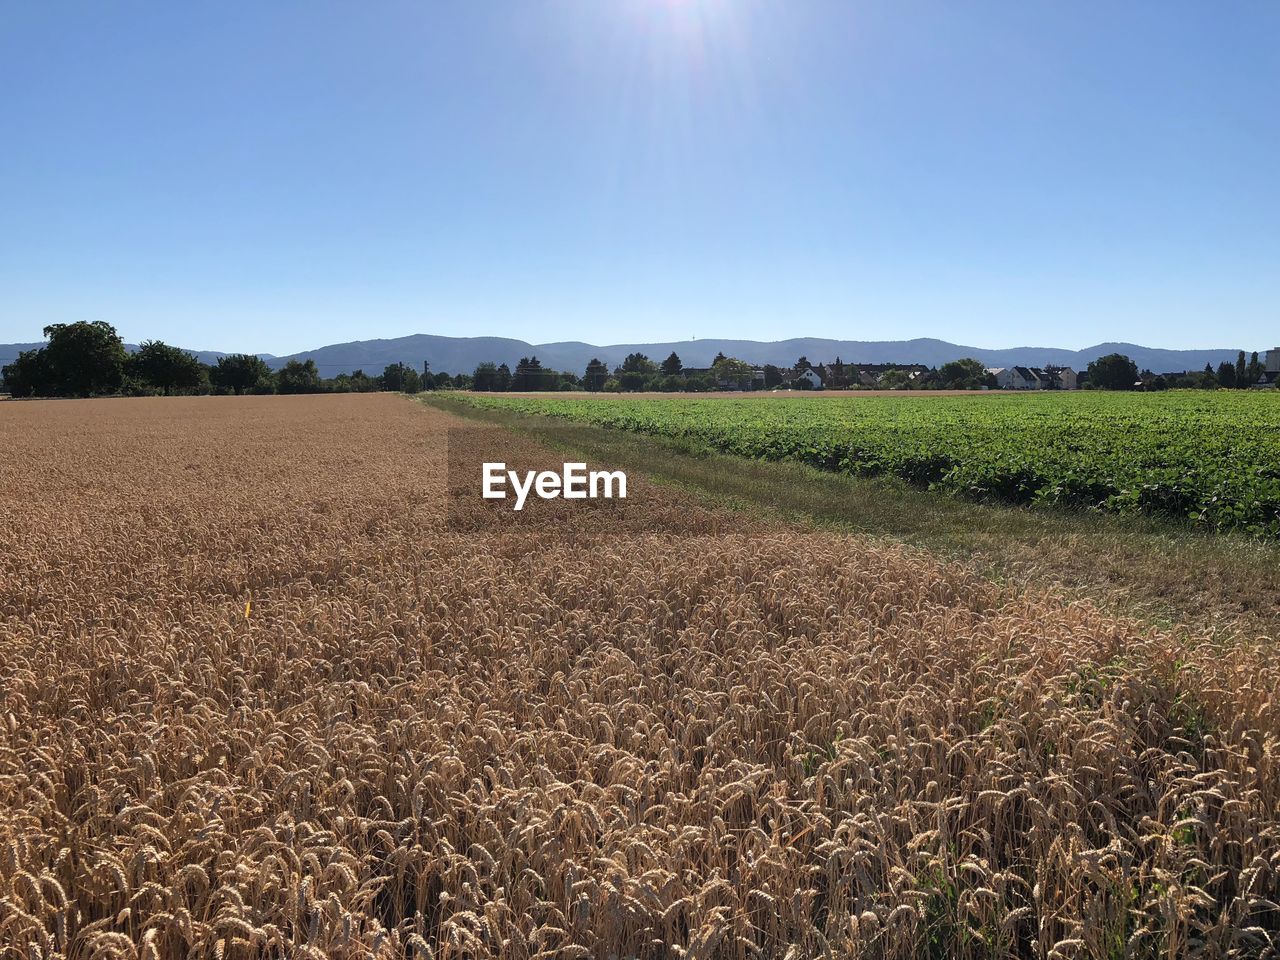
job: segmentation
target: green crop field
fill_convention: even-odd
[[[965,396],[684,398],[574,395],[540,397],[473,394],[458,397],[476,406],[549,415],[606,427],[691,440],[714,450],[754,458],[801,461],[825,469],[865,476],[891,475],[913,484],[972,498],[1174,516],[1220,531],[1235,530],[1262,537],[1280,537],[1280,396],[1270,392],[1178,391],[1152,394],[1076,393]]]

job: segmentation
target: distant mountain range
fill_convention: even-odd
[[[403,362],[420,370],[425,360],[434,372],[469,373],[481,362],[505,363],[513,368],[521,357],[537,356],[544,367],[581,372],[593,357],[615,367],[630,353],[640,352],[659,362],[674,351],[686,366],[707,367],[719,352],[760,365],[791,366],[802,355],[815,364],[839,358],[847,363],[894,363],[936,365],[971,356],[991,367],[1061,365],[1083,370],[1089,362],[1109,353],[1122,353],[1133,359],[1140,369],[1164,372],[1203,369],[1206,363],[1234,362],[1240,348],[1171,350],[1126,343],[1103,343],[1080,350],[1045,347],[979,348],[926,338],[892,341],[863,341],[799,338],[770,342],[718,339],[597,346],[581,342],[529,343],[521,340],[491,337],[459,338],[420,334],[398,338],[360,341],[331,345],[286,356],[260,355],[273,369],[292,359],[314,361],[325,378],[359,369],[378,374],[388,363]],[[40,343],[0,344],[0,364],[11,362],[20,351],[40,347]],[[191,350],[203,362],[214,363],[223,352]],[[1269,345],[1249,347],[1263,352]]]

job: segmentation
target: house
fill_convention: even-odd
[[[799,373],[796,379],[807,380],[815,390],[819,390],[823,388],[823,382],[820,376],[811,368],[807,368]]]
[[[999,368],[988,368],[987,372],[995,377],[998,388],[1015,390],[1076,390],[1079,386],[1079,376],[1072,368],[1051,366],[1043,368],[1016,366]]]
[[[1271,387],[1280,386],[1280,346],[1267,351],[1265,358],[1264,369],[1256,385]]]
[[[1042,371],[1038,371],[1047,382],[1046,389],[1073,390],[1078,389],[1078,376],[1072,368],[1066,367],[1048,366]]]
[[[1003,368],[996,368],[991,371],[996,378],[997,386],[1003,389],[1020,390],[1035,390],[1045,388],[1041,377],[1042,371],[1038,374],[1033,368],[1018,366],[1012,366]]]

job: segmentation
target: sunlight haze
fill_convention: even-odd
[[[712,338],[942,339],[991,348],[1028,344],[1074,348],[1116,339],[1173,348],[1267,346],[1280,337],[1280,181],[1274,173],[1280,146],[1280,8],[1273,3],[992,4],[719,0],[530,0],[518,3],[10,4],[0,35],[0,115],[7,146],[0,154],[0,341],[36,341],[46,323],[106,319],[129,341],[155,336],[193,348],[287,353],[332,342],[423,333],[602,343]]]

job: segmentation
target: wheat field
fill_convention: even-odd
[[[450,415],[387,395],[3,403],[0,414],[0,956],[7,958],[789,958],[1273,956],[1280,944],[1280,662],[1269,639],[1232,643],[1150,630],[1057,595],[1016,590],[901,547],[718,512],[636,479],[625,511],[555,506],[523,524],[447,508]],[[543,455],[511,436],[511,461]]]

